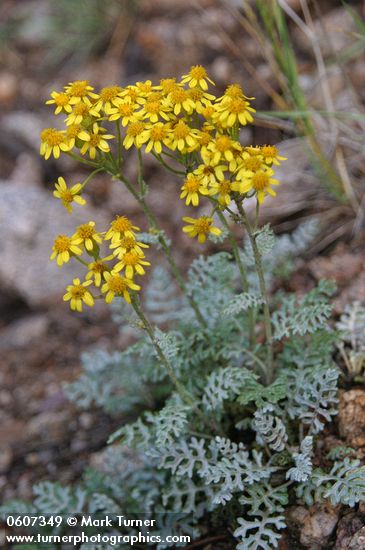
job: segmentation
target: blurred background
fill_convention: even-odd
[[[97,88],[114,84],[125,85],[140,80],[184,75],[191,65],[204,64],[221,94],[229,83],[239,82],[248,96],[255,96],[256,123],[242,131],[244,144],[277,144],[281,154],[289,159],[278,171],[282,182],[277,199],[265,202],[261,221],[272,223],[277,233],[291,232],[310,217],[320,220],[318,235],[298,263],[295,273],[285,285],[300,292],[322,277],[334,277],[340,286],[335,299],[336,312],[353,299],[365,300],[364,200],[365,146],[365,6],[361,0],[344,3],[336,0],[54,0],[0,0],[0,490],[3,501],[13,497],[30,498],[32,484],[41,479],[56,479],[63,483],[77,480],[87,464],[95,460],[109,433],[122,422],[95,409],[80,411],[66,399],[62,384],[76,379],[80,371],[80,352],[96,346],[111,350],[124,346],[108,308],[101,306],[80,315],[71,314],[61,297],[75,272],[69,265],[60,270],[48,261],[54,236],[72,231],[76,224],[93,219],[104,225],[117,213],[129,214],[145,231],[146,223],[133,200],[111,178],[99,174],[87,188],[87,206],[69,217],[51,194],[60,174],[72,185],[88,173],[69,158],[45,161],[38,156],[40,129],[54,125],[52,109],[44,104],[52,90],[59,90],[70,81],[86,78]],[[151,189],[148,199],[172,240],[178,263],[185,269],[191,257],[204,250],[181,234],[180,219],[186,209],[177,199],[180,184],[148,158],[146,162],[146,177]],[[136,177],[134,152],[127,154],[126,169],[131,178]]]

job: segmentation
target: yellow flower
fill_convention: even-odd
[[[151,80],[146,80],[148,81],[141,82],[137,82],[135,86],[137,90],[140,97],[144,98],[148,96],[151,92],[153,88]]]
[[[180,86],[177,83],[171,90],[168,95],[164,102],[166,106],[170,108],[176,116],[180,114],[184,109],[188,113],[192,111],[194,107],[194,103],[190,98],[187,90],[185,90]]]
[[[206,113],[206,109],[211,106],[211,101],[215,100],[215,96],[204,91],[198,88],[192,88],[187,91],[189,97],[193,103],[193,109],[200,114]]]
[[[69,261],[72,255],[82,255],[82,250],[78,247],[75,244],[74,238],[63,234],[60,234],[55,240],[52,249],[52,253],[50,257],[51,260],[56,259],[58,265],[61,266]]]
[[[144,119],[148,119],[152,123],[157,123],[160,117],[166,121],[169,121],[169,115],[167,114],[168,108],[162,101],[155,101],[147,100],[140,111],[137,113]]]
[[[137,241],[135,237],[131,236],[122,237],[120,241],[117,241],[111,244],[109,248],[114,250],[113,254],[120,259],[122,259],[125,253],[130,252],[134,252],[142,256],[144,255],[142,248],[149,248],[149,245]]]
[[[190,238],[198,237],[198,242],[203,244],[206,240],[207,233],[211,233],[217,236],[221,234],[221,230],[219,228],[212,226],[213,220],[211,217],[204,216],[196,219],[189,217],[184,217],[183,221],[187,222],[189,225],[183,227],[183,231],[188,234]]]
[[[82,81],[77,81],[71,82],[65,87],[65,91],[66,91],[70,98],[70,104],[75,104],[88,97],[94,98],[98,98],[98,95],[92,92],[94,88],[90,85],[88,80],[84,80]]]
[[[111,108],[112,104],[113,106],[123,90],[120,86],[110,86],[102,88],[99,94],[99,98],[95,104],[95,109],[99,110],[102,107],[105,111]]]
[[[105,272],[104,277],[106,282],[102,285],[101,291],[106,294],[105,301],[110,304],[116,296],[122,296],[127,303],[131,303],[131,298],[129,292],[131,290],[139,291],[141,287],[133,282],[133,280],[123,277],[119,273],[113,272]]]
[[[125,268],[125,274],[128,279],[132,279],[134,275],[134,271],[140,275],[144,275],[145,273],[143,266],[149,266],[150,262],[144,260],[145,256],[133,251],[125,253],[120,261],[114,267],[114,271],[119,271]]]
[[[109,255],[109,256],[102,258],[88,264],[89,271],[86,275],[86,280],[94,279],[94,283],[96,287],[99,287],[105,272],[109,271],[110,269],[106,262],[114,259],[114,255]]]
[[[91,293],[87,289],[86,287],[93,283],[90,281],[86,281],[81,284],[80,279],[76,278],[73,281],[73,285],[69,285],[66,289],[67,291],[63,298],[64,301],[70,301],[70,306],[71,310],[75,311],[82,312],[83,303],[90,307],[94,306],[94,299]]]
[[[59,177],[58,181],[55,185],[56,190],[53,193],[53,195],[61,200],[63,206],[71,213],[72,209],[71,203],[75,202],[81,205],[87,204],[86,203],[85,199],[80,196],[80,193],[82,189],[82,183],[77,183],[69,189],[63,177]]]
[[[181,82],[183,84],[188,83],[191,88],[199,86],[203,90],[208,90],[208,82],[215,86],[213,81],[208,77],[205,68],[200,65],[196,65],[191,67],[189,72],[187,75],[183,75]]]
[[[230,193],[234,191],[232,182],[228,180],[222,180],[212,185],[211,194],[218,195],[218,201],[220,205],[224,207],[229,206],[231,201],[231,197]]]
[[[200,164],[194,171],[193,174],[201,179],[202,183],[206,185],[215,185],[219,181],[224,180],[224,173],[227,169],[227,165],[217,165],[213,166],[204,164]]]
[[[94,123],[92,128],[92,132],[86,131],[81,132],[79,136],[85,142],[80,150],[81,154],[85,154],[88,150],[91,159],[95,159],[96,155],[97,148],[103,152],[110,152],[110,147],[106,140],[112,139],[115,137],[112,135],[102,133],[107,131],[96,123]]]
[[[270,177],[274,175],[274,171],[270,168],[265,168],[249,175],[240,183],[233,184],[235,190],[241,193],[246,193],[253,189],[256,192],[258,201],[260,204],[263,202],[266,195],[269,194],[276,197],[276,193],[272,188],[271,190],[271,185],[279,185],[279,180]]]
[[[123,141],[123,146],[124,144],[125,149],[129,149],[133,145],[140,149],[145,141],[146,137],[144,133],[145,128],[145,124],[140,121],[134,121],[129,124],[126,131],[126,135]]]
[[[66,125],[81,124],[83,120],[90,116],[99,117],[99,112],[93,105],[87,97],[84,100],[74,105],[74,107],[71,112],[66,119]]]
[[[51,156],[52,152],[55,158],[59,158],[61,151],[69,151],[70,147],[66,139],[65,133],[54,128],[45,128],[41,133],[41,137],[40,154],[47,159]]]
[[[280,165],[280,161],[284,161],[288,159],[285,157],[279,156],[279,152],[276,146],[269,146],[265,145],[260,148],[261,149],[261,153],[266,164],[272,165],[272,164],[276,165]]]
[[[55,104],[56,108],[55,110],[55,114],[57,115],[62,112],[66,112],[69,113],[72,111],[72,107],[70,105],[70,99],[69,95],[64,92],[59,92],[53,91],[51,94],[51,99],[47,101],[46,100],[46,104]]]
[[[197,143],[197,131],[189,127],[183,120],[179,120],[172,128],[169,136],[168,146],[173,150],[177,149],[181,152],[185,152],[188,148],[192,148],[196,147]]]
[[[218,120],[224,128],[228,128],[233,127],[236,123],[244,126],[249,122],[253,122],[252,112],[256,112],[257,111],[250,106],[249,102],[244,99],[236,98],[238,99],[231,99],[225,103],[224,101],[217,107],[217,111],[214,118]]]
[[[150,152],[153,148],[156,153],[161,154],[163,145],[167,145],[169,140],[169,134],[170,126],[163,123],[159,122],[151,126],[147,127],[141,135],[141,139],[146,143],[146,153]]]
[[[217,98],[217,102],[223,102],[232,100],[237,99],[241,99],[252,100],[256,98],[252,97],[247,97],[244,93],[241,86],[239,84],[235,83],[230,85],[229,85],[226,89],[223,95],[219,98]]]
[[[161,79],[159,85],[156,86],[156,89],[161,89],[164,94],[168,95],[171,91],[175,89],[176,85],[176,78],[170,78],[166,79]]]
[[[240,144],[225,135],[221,135],[210,141],[207,147],[202,149],[201,154],[203,161],[207,164],[217,165],[221,160],[231,162],[234,158],[233,151],[235,150],[239,151],[241,148]]]
[[[188,205],[191,203],[194,207],[199,205],[199,194],[204,195],[208,195],[209,191],[207,187],[200,178],[193,173],[189,173],[186,178],[182,187],[181,186],[181,191],[180,198],[186,198],[185,204]]]
[[[102,239],[95,229],[95,224],[94,220],[89,222],[81,225],[77,227],[75,234],[73,235],[74,243],[77,245],[81,244],[85,247],[88,252],[91,252],[94,248],[94,246],[102,243]]]
[[[66,142],[70,150],[75,146],[76,140],[77,138],[81,139],[80,136],[83,131],[84,133],[84,129],[81,125],[77,124],[73,124],[66,127]]]
[[[136,105],[126,100],[120,100],[116,102],[114,107],[106,108],[105,107],[105,111],[109,117],[109,121],[115,121],[121,119],[121,123],[123,127],[127,126],[127,125],[136,120],[137,116],[136,109]]]
[[[111,225],[105,236],[105,240],[110,240],[114,243],[120,241],[124,237],[134,237],[134,230],[138,231],[139,229],[138,227],[133,225],[131,221],[125,216],[117,216],[111,223]]]

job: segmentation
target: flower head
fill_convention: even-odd
[[[145,273],[143,266],[149,266],[151,262],[145,261],[143,252],[141,256],[141,254],[135,251],[131,251],[125,253],[122,257],[121,261],[114,266],[114,270],[118,272],[124,268],[127,279],[132,279],[135,271],[138,275],[144,275]]]
[[[95,229],[95,224],[94,220],[89,222],[81,225],[77,227],[75,234],[73,235],[74,241],[76,245],[82,244],[88,252],[93,251],[94,247],[102,243],[102,239]]]
[[[235,190],[241,193],[246,193],[250,191],[250,190],[254,190],[257,196],[258,201],[260,204],[263,202],[266,195],[269,194],[276,197],[276,192],[270,187],[273,185],[279,185],[279,180],[272,178],[274,171],[270,168],[266,168],[259,170],[256,172],[246,176],[246,177],[242,182],[233,184]]]
[[[61,266],[69,261],[72,255],[81,255],[82,251],[76,244],[74,238],[63,234],[60,234],[55,240],[52,249],[52,253],[50,257],[51,260],[56,259],[58,265]]]
[[[200,65],[196,65],[191,67],[188,74],[182,76],[181,84],[189,83],[189,87],[199,87],[203,90],[208,90],[208,82],[215,86],[213,81],[209,78],[206,71],[204,67]]]
[[[280,161],[284,161],[288,159],[285,157],[279,156],[279,152],[276,146],[268,146],[266,145],[261,147],[261,153],[264,160],[266,164],[273,165],[271,164],[280,165]]]
[[[183,221],[187,222],[189,225],[183,227],[183,231],[188,234],[190,238],[198,237],[198,243],[205,243],[207,234],[211,233],[218,236],[221,234],[221,230],[219,228],[212,226],[213,220],[211,217],[203,216],[196,219],[189,217],[184,217]]]
[[[45,128],[41,133],[41,137],[40,154],[47,159],[51,156],[52,152],[55,158],[59,158],[61,151],[69,151],[70,147],[67,142],[65,132],[57,130],[56,128]]]
[[[134,230],[137,231],[140,229],[138,227],[133,225],[131,221],[125,216],[117,216],[111,223],[110,227],[105,236],[105,240],[110,240],[114,243],[120,241],[124,237],[134,237]]]
[[[55,185],[56,190],[53,193],[53,195],[61,200],[63,206],[71,213],[72,211],[72,202],[75,202],[81,205],[87,204],[86,203],[85,199],[81,197],[80,193],[82,189],[82,183],[77,183],[69,189],[63,177],[59,177],[58,181]]]
[[[105,282],[101,288],[102,293],[106,293],[105,301],[110,304],[116,296],[120,296],[124,298],[127,303],[131,303],[130,290],[138,291],[142,288],[133,282],[133,280],[122,276],[114,271],[110,272],[105,272],[104,274]]]
[[[108,256],[103,258],[101,258],[87,265],[89,270],[86,275],[86,280],[94,279],[94,283],[96,287],[100,286],[105,272],[110,271],[110,266],[106,263],[114,258],[113,254]]]
[[[208,195],[209,191],[206,185],[201,178],[193,173],[189,173],[186,178],[182,187],[181,186],[181,191],[180,198],[186,198],[186,205],[192,204],[194,206],[199,206],[199,194],[204,195]]]
[[[110,249],[115,249],[113,254],[120,259],[122,259],[124,255],[128,252],[134,252],[138,254],[142,257],[144,254],[142,248],[149,248],[149,245],[144,243],[138,242],[134,236],[123,236],[120,240],[110,244]]]
[[[55,109],[55,114],[57,115],[62,112],[66,112],[69,113],[73,110],[70,104],[70,97],[67,93],[63,92],[59,92],[53,91],[51,94],[51,99],[47,101],[46,100],[46,104],[54,104],[56,108]]]
[[[91,131],[84,131],[80,133],[79,137],[85,142],[81,148],[80,153],[84,154],[89,150],[89,155],[91,159],[95,159],[97,149],[103,152],[110,152],[110,147],[107,141],[114,138],[114,135],[104,134],[107,131],[96,123],[94,123]]]
[[[84,80],[82,81],[78,81],[70,82],[65,88],[66,92],[70,98],[70,104],[74,104],[78,103],[88,97],[94,98],[98,98],[98,95],[93,92],[94,88],[90,84],[88,80]]]
[[[67,291],[63,298],[64,301],[70,301],[70,307],[73,311],[77,311],[81,312],[82,310],[83,303],[90,307],[94,306],[94,299],[91,293],[85,288],[91,284],[92,284],[92,280],[81,283],[79,278],[75,278],[72,285],[67,286]]]

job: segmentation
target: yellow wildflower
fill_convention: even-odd
[[[188,205],[191,203],[194,207],[199,205],[199,194],[204,195],[208,195],[209,191],[207,187],[200,178],[193,173],[189,173],[186,178],[182,187],[181,186],[181,191],[180,198],[186,198],[185,204]]]
[[[74,104],[78,103],[88,97],[94,98],[98,98],[98,95],[91,90],[95,89],[90,85],[88,80],[81,81],[77,81],[71,82],[65,87],[65,91],[66,91],[70,98],[70,104]]]
[[[145,273],[143,266],[149,266],[151,262],[145,261],[145,257],[143,253],[141,255],[135,251],[131,251],[125,253],[120,261],[114,266],[114,270],[117,272],[125,268],[125,274],[128,279],[132,279],[134,275],[134,271],[140,275],[144,275]]]
[[[265,145],[260,148],[261,149],[261,153],[266,164],[272,165],[272,164],[276,165],[280,165],[280,161],[284,161],[288,159],[285,157],[279,156],[279,152],[276,146],[269,146]]]
[[[272,188],[271,190],[271,185],[279,185],[279,180],[270,177],[274,175],[274,171],[270,168],[265,168],[246,176],[244,180],[239,183],[233,184],[234,189],[241,193],[246,193],[253,189],[256,192],[258,201],[260,204],[263,202],[266,195],[269,194],[276,197],[276,193]]]
[[[145,128],[141,135],[141,139],[146,143],[146,148],[145,150],[148,154],[153,148],[156,153],[161,154],[163,144],[168,145],[170,125],[159,122],[155,124]]]
[[[168,109],[165,104],[162,103],[162,101],[152,101],[148,100],[142,107],[142,109],[137,113],[144,119],[148,119],[152,123],[157,123],[160,117],[166,121],[169,121],[169,117],[167,113]]]
[[[153,88],[151,80],[146,80],[148,81],[141,82],[137,82],[135,86],[137,90],[140,97],[145,98],[150,94]]]
[[[74,311],[82,312],[83,303],[90,307],[94,306],[94,299],[91,293],[87,289],[86,287],[93,283],[90,281],[86,281],[81,284],[80,279],[76,278],[73,281],[73,285],[69,285],[66,289],[67,291],[63,298],[64,301],[70,301],[70,308]]]
[[[81,205],[87,204],[86,203],[85,199],[80,196],[80,193],[82,189],[82,183],[77,183],[69,189],[63,177],[59,177],[58,181],[55,185],[56,190],[53,193],[53,195],[61,200],[63,206],[71,213],[72,209],[71,203],[75,202]]]
[[[133,280],[123,277],[119,273],[113,272],[105,272],[104,274],[105,282],[101,288],[101,292],[106,293],[105,301],[110,304],[116,296],[122,296],[127,303],[131,303],[131,298],[129,292],[131,290],[138,291],[142,288],[133,282]]]
[[[181,152],[185,152],[188,148],[192,148],[196,147],[197,143],[197,131],[189,127],[183,120],[179,120],[173,127],[171,130],[168,143],[169,147],[173,150],[177,149]]]
[[[176,116],[180,114],[184,110],[189,113],[194,109],[194,103],[189,96],[188,91],[183,89],[183,88],[176,84],[175,86],[168,95],[165,101],[166,106],[170,107]]]
[[[133,225],[131,221],[125,216],[117,216],[111,223],[111,225],[105,236],[105,240],[110,240],[114,243],[121,240],[124,237],[134,237],[134,231],[132,230],[139,231],[138,227]]]
[[[205,216],[196,219],[189,217],[184,217],[183,221],[187,222],[189,225],[183,227],[183,231],[188,234],[190,238],[198,237],[198,242],[203,244],[206,240],[207,233],[211,233],[218,236],[221,234],[221,230],[219,228],[212,226],[213,220],[211,217]]]
[[[70,150],[75,146],[76,140],[78,137],[80,140],[80,136],[83,131],[84,133],[84,129],[81,125],[77,124],[73,124],[66,127],[66,142]]]
[[[110,270],[110,268],[106,262],[111,260],[115,257],[112,254],[103,258],[97,260],[87,265],[89,270],[86,276],[86,280],[90,280],[94,279],[94,283],[96,287],[100,287],[104,273]]]
[[[65,152],[70,150],[70,147],[66,139],[65,132],[58,130],[54,128],[45,128],[41,133],[41,137],[40,154],[47,159],[51,156],[52,152],[55,158],[59,158],[61,150]]]
[[[141,148],[146,139],[144,132],[146,126],[143,122],[136,120],[138,121],[131,122],[128,126],[126,131],[126,135],[123,141],[123,145],[127,150],[134,145],[138,148]]]
[[[227,169],[227,165],[217,165],[213,166],[211,165],[201,164],[194,170],[193,174],[201,179],[202,183],[206,185],[215,185],[219,181],[224,180],[224,173]]]
[[[164,94],[168,95],[171,91],[175,89],[176,85],[176,78],[170,78],[166,79],[161,79],[159,85],[156,86],[156,89],[161,89]]]
[[[230,162],[234,159],[233,150],[239,151],[241,147],[237,142],[225,135],[221,135],[210,141],[207,147],[202,149],[201,154],[203,160],[206,164],[210,164],[215,165],[223,160]]]
[[[231,199],[231,194],[234,190],[233,185],[231,181],[226,179],[213,184],[211,190],[211,194],[218,195],[218,201],[220,205],[224,207],[229,206]]]
[[[56,259],[58,265],[61,266],[69,261],[72,255],[82,255],[82,250],[76,246],[74,238],[63,234],[60,234],[55,240],[52,249],[52,253],[50,257],[51,260]]]
[[[66,112],[69,113],[73,110],[70,104],[70,99],[69,95],[64,92],[59,92],[53,91],[51,94],[51,99],[47,101],[46,100],[46,104],[53,104],[56,106],[55,113],[57,115],[62,112]]]
[[[193,104],[193,109],[200,114],[207,111],[205,110],[211,105],[211,101],[215,100],[215,96],[204,91],[198,88],[192,88],[188,90],[188,96],[191,100]]]
[[[120,240],[115,242],[111,244],[109,248],[114,250],[113,254],[121,260],[125,253],[130,252],[134,252],[142,256],[144,255],[142,248],[149,248],[149,245],[144,243],[138,242],[134,236],[123,236]]]
[[[74,242],[77,245],[82,244],[88,252],[91,252],[97,245],[102,243],[102,239],[95,229],[95,221],[89,221],[88,223],[82,224],[78,226],[74,235],[73,234]]]
[[[196,65],[191,67],[188,74],[182,76],[181,84],[188,83],[191,88],[199,86],[203,90],[208,90],[208,82],[215,86],[213,81],[207,76],[207,73],[204,67],[200,65]]]
[[[223,127],[228,128],[232,127],[236,124],[245,125],[249,122],[253,122],[252,112],[256,112],[256,110],[250,106],[249,102],[243,99],[238,98],[236,99],[231,99],[227,102],[223,102],[217,107],[217,111],[215,115],[216,119],[221,123]]]
[[[105,107],[105,111],[108,116],[110,121],[115,121],[121,119],[121,123],[123,127],[127,126],[130,123],[134,121],[138,116],[136,112],[136,105],[126,100],[120,100],[116,102],[114,107],[106,108]]]
[[[100,90],[99,97],[95,104],[95,109],[99,110],[102,107],[105,111],[111,108],[115,103],[118,98],[123,90],[123,88],[119,86],[108,86],[110,87],[105,87]]]
[[[82,123],[84,119],[90,116],[99,117],[99,112],[93,105],[88,98],[85,98],[84,101],[78,103],[74,105],[74,107],[71,112],[66,119],[66,125],[70,125],[75,124],[77,125]]]
[[[91,159],[95,159],[97,148],[103,152],[109,152],[110,148],[108,143],[106,140],[114,139],[114,136],[109,134],[103,134],[107,131],[96,123],[94,123],[91,132],[86,130],[80,133],[79,137],[85,142],[80,150],[81,154],[85,154],[89,150],[89,155]]]

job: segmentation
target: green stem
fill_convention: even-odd
[[[120,124],[118,120],[116,121],[115,121],[117,137],[118,150],[117,154],[118,164],[119,171],[121,169],[122,159],[121,153],[122,147],[121,135]]]
[[[143,174],[143,162],[141,149],[137,148],[138,154],[138,163],[139,167],[138,176],[138,181],[140,188],[140,196],[143,197],[146,195],[147,187],[147,185],[144,179]]]
[[[153,156],[169,171],[174,174],[181,176],[181,175],[185,176],[186,175],[185,171],[177,170],[168,165],[164,160],[161,155],[159,155],[156,153],[152,151]]]
[[[149,223],[150,227],[158,231],[158,239],[173,272],[180,287],[180,288],[187,298],[191,307],[195,313],[196,317],[201,325],[205,328],[207,327],[207,323],[203,316],[197,303],[194,298],[190,295],[188,291],[182,275],[172,255],[171,250],[163,234],[158,225],[156,217],[150,209],[143,197],[138,194],[129,180],[121,174],[114,174],[114,177],[118,177],[126,186],[129,191],[135,198],[138,202],[146,216]]]
[[[170,378],[182,400],[194,410],[204,423],[207,423],[207,419],[203,413],[198,408],[193,396],[185,388],[178,379],[175,374],[173,367],[168,358],[164,353],[160,345],[155,336],[153,327],[148,320],[141,309],[138,297],[132,295],[132,305],[135,312],[141,321],[159,358],[165,367]]]
[[[273,366],[273,337],[271,321],[271,316],[267,291],[262,263],[261,255],[257,245],[256,236],[252,229],[250,222],[244,209],[240,201],[236,201],[237,208],[240,214],[247,231],[250,240],[254,255],[255,265],[259,280],[260,291],[263,299],[264,319],[265,329],[267,344],[267,374],[266,381],[268,385],[272,382],[274,373]]]
[[[97,167],[99,166],[99,164],[91,161],[89,161],[69,151],[66,151],[66,154],[75,160],[84,164],[86,164],[90,166]]]
[[[82,185],[82,187],[83,189],[92,178],[95,174],[99,172],[105,170],[102,168],[97,168],[97,169],[90,173],[88,177],[85,180]]]
[[[239,249],[235,236],[234,236],[224,215],[219,209],[216,209],[217,214],[222,223],[228,231],[228,236],[238,268],[240,273],[241,279],[242,288],[244,292],[248,292],[249,288],[247,278],[247,273],[246,269],[241,260]]]

